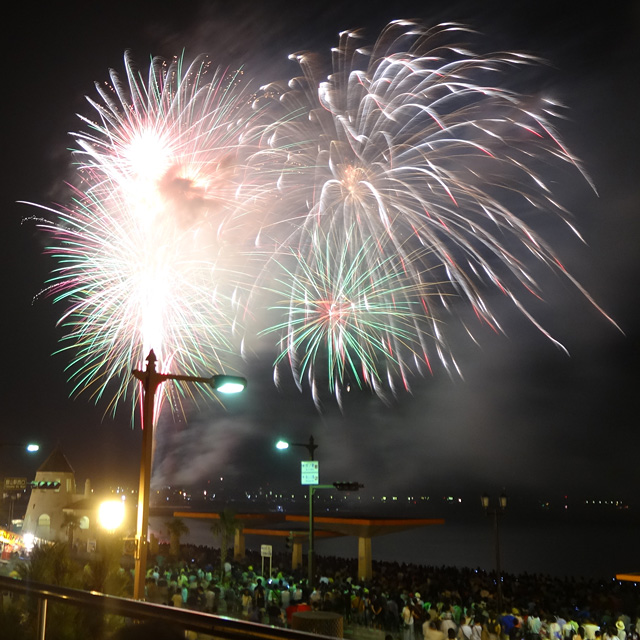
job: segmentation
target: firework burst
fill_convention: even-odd
[[[417,367],[431,368],[425,342],[426,333],[440,342],[437,322],[429,316],[427,298],[437,285],[427,273],[421,283],[405,270],[400,259],[393,252],[381,259],[372,240],[353,247],[359,236],[354,230],[345,236],[343,245],[336,245],[316,230],[316,237],[310,240],[317,249],[307,257],[299,254],[292,255],[290,261],[278,259],[279,275],[275,292],[283,296],[285,303],[274,308],[286,315],[287,320],[268,329],[264,333],[282,332],[285,336],[281,342],[282,351],[275,364],[276,368],[285,360],[289,361],[297,381],[307,374],[316,406],[321,404],[315,374],[319,368],[327,371],[329,387],[336,395],[340,404],[342,390],[353,382],[359,386],[370,386],[384,399],[387,385],[393,390],[398,379],[407,387],[407,360],[410,356]]]
[[[128,54],[125,59],[126,82],[112,70],[110,83],[96,86],[102,101],[88,100],[96,110],[97,120],[81,117],[88,130],[75,134],[78,184],[71,205],[55,212],[57,220],[39,223],[49,237],[49,252],[57,263],[48,291],[67,307],[60,321],[66,332],[62,342],[73,353],[70,369],[76,392],[88,391],[99,399],[109,387],[112,411],[132,389],[131,368],[140,365],[153,348],[164,371],[173,365],[186,374],[198,374],[205,366],[223,369],[223,359],[231,350],[230,336],[234,320],[234,286],[242,281],[228,238],[238,188],[243,179],[239,139],[243,122],[252,120],[251,101],[239,82],[240,76],[213,69],[206,58],[199,58],[186,68],[180,60],[153,59],[146,81],[138,72]],[[190,390],[178,387],[177,399]]]
[[[528,299],[542,296],[535,273],[542,264],[567,278],[594,302],[564,267],[547,242],[536,232],[541,217],[549,213],[559,216],[574,231],[567,212],[554,197],[546,178],[551,167],[577,171],[588,180],[578,162],[559,140],[553,125],[560,107],[549,100],[534,100],[507,89],[508,79],[519,69],[540,63],[535,57],[513,53],[477,56],[456,42],[472,33],[462,26],[448,23],[428,30],[412,22],[398,21],[388,25],[372,48],[365,49],[359,32],[343,32],[333,53],[331,73],[324,75],[317,57],[306,53],[294,55],[304,74],[291,80],[286,88],[268,87],[277,98],[278,119],[264,134],[263,147],[252,160],[258,168],[279,171],[278,188],[283,203],[269,228],[282,247],[299,256],[298,269],[289,273],[294,282],[287,322],[279,326],[289,344],[286,351],[298,382],[301,368],[292,363],[314,360],[320,347],[314,315],[300,309],[300,291],[308,289],[311,270],[326,274],[327,245],[344,248],[339,262],[350,265],[366,261],[375,272],[392,255],[396,264],[402,264],[400,289],[409,281],[423,287],[425,272],[434,277],[429,315],[433,318],[448,310],[452,294],[470,304],[478,319],[498,331],[502,330],[490,302],[489,289],[499,291],[549,338],[554,340],[528,311]],[[451,370],[455,365],[450,349],[432,321],[430,335],[422,334],[424,323],[412,323],[412,343],[432,342],[440,360]],[[330,389],[343,377],[344,349],[336,348],[333,331],[326,329],[323,343],[328,352]],[[363,370],[362,380],[368,385],[379,379],[370,351],[356,350],[353,355]],[[388,358],[404,377],[415,361],[410,349],[408,361],[398,352]],[[396,284],[385,272],[384,284],[392,292]],[[370,280],[356,278],[350,285],[368,285]],[[360,327],[359,337],[366,343],[366,328]]]
[[[459,371],[442,327],[446,314],[460,309],[456,299],[469,305],[480,322],[502,332],[491,294],[498,291],[550,339],[555,341],[530,313],[530,302],[543,295],[536,276],[541,265],[562,275],[595,303],[565,268],[540,231],[540,219],[551,213],[575,232],[568,213],[553,195],[547,176],[568,170],[589,179],[554,131],[560,107],[549,100],[524,96],[507,88],[514,72],[540,63],[535,57],[513,53],[476,55],[458,42],[474,35],[461,25],[447,24],[429,29],[408,21],[390,23],[371,48],[364,47],[360,32],[342,32],[328,75],[315,55],[304,53],[293,56],[303,71],[284,87],[274,84],[251,96],[240,82],[242,74],[217,71],[204,56],[191,63],[153,59],[145,79],[126,55],[124,77],[112,71],[109,83],[95,85],[100,99],[90,99],[95,118],[82,117],[85,129],[76,134],[77,181],[71,205],[54,211],[55,222],[41,222],[57,265],[48,290],[67,307],[60,322],[66,329],[63,348],[73,352],[70,370],[76,392],[89,390],[97,399],[113,389],[111,409],[131,391],[130,373],[153,347],[163,371],[174,365],[188,375],[205,366],[223,367],[238,319],[259,322],[274,302],[265,301],[264,293],[287,301],[275,305],[282,318],[260,334],[282,334],[276,370],[287,361],[299,386],[307,375],[317,405],[321,380],[341,400],[342,389],[352,383],[373,389],[381,398],[409,385],[410,374],[430,371],[436,359],[450,372]],[[238,302],[251,287],[251,304]]]

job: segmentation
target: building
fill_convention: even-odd
[[[31,494],[25,515],[22,531],[23,536],[33,536],[35,541],[66,542],[72,543],[75,549],[81,551],[92,550],[95,545],[95,538],[99,532],[98,517],[98,500],[92,493],[89,479],[86,480],[83,492],[77,492],[75,472],[58,445],[36,472],[35,483],[60,483],[54,488],[33,488]]]

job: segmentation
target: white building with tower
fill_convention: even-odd
[[[96,535],[98,503],[93,499],[89,479],[86,480],[83,492],[77,493],[75,472],[58,445],[36,472],[34,483],[59,483],[56,489],[33,487],[25,515],[22,531],[23,536],[32,536],[37,540],[66,542],[72,537],[74,545],[86,547],[88,540]]]

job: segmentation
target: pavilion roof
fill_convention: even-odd
[[[367,518],[314,516],[314,528],[316,532],[322,532],[326,535],[335,536],[352,536],[372,538],[382,535],[428,526],[445,524],[444,518]],[[245,534],[253,534],[281,536],[289,535],[290,531],[295,530],[292,525],[299,525],[299,531],[305,530],[309,521],[308,515],[298,515],[279,513],[266,513],[262,514],[236,514],[234,518],[243,522]],[[219,519],[219,513],[207,513],[184,511],[173,512],[174,517],[200,519]]]

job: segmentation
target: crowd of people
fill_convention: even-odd
[[[159,565],[147,571],[146,600],[278,626],[289,626],[295,611],[314,610],[333,611],[342,615],[346,626],[352,625],[375,628],[402,640],[571,640],[640,640],[640,585],[613,580],[563,579],[537,574],[504,575],[499,595],[494,574],[478,569],[447,567],[433,567],[374,561],[372,580],[357,579],[357,561],[331,557],[317,557],[316,577],[310,585],[306,579],[306,568],[291,570],[274,568],[269,575],[260,575],[261,558],[249,555],[243,562],[225,563],[223,572],[211,549],[193,547],[191,561],[171,566]],[[287,556],[273,558],[280,568],[286,566]]]

